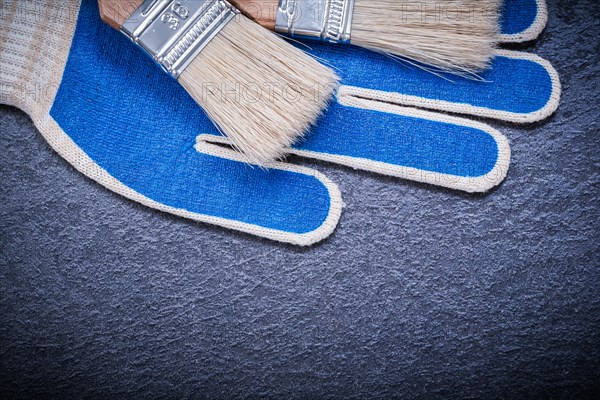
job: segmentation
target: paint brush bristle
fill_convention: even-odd
[[[179,77],[179,82],[233,142],[235,147],[247,155],[255,163],[264,164],[281,156],[317,119],[333,94],[338,79],[334,72],[277,36],[243,16],[239,15],[220,32],[193,61]]]
[[[422,0],[414,2],[400,2],[396,0],[356,0],[352,22],[352,43],[358,46],[381,51],[450,71],[473,72],[487,68],[493,55],[498,28],[499,0],[468,0],[456,1]]]
[[[333,95],[339,80],[334,72],[278,36],[247,19],[224,0],[184,1],[159,2],[148,0],[99,0],[101,15],[105,22],[124,33],[138,44],[181,84],[224,134],[232,140],[233,146],[245,154],[249,162],[264,165],[284,155],[289,147],[314,124]]]

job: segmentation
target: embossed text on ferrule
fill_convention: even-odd
[[[146,0],[122,26],[121,31],[128,36],[141,47],[148,52],[159,65],[176,79],[187,66],[221,29],[239,12],[224,0]]]

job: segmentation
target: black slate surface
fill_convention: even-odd
[[[0,395],[7,398],[285,398],[427,398],[528,398],[573,399],[593,398],[600,390],[600,234],[599,29],[600,7],[597,0],[550,1],[550,23],[539,42],[517,48],[535,52],[552,62],[561,75],[564,91],[559,112],[543,123],[525,127],[494,123],[511,141],[513,160],[506,182],[486,196],[474,196],[295,158],[296,162],[320,169],[340,184],[347,205],[337,232],[322,244],[306,249],[283,245],[157,212],[116,196],[80,174],[51,150],[23,112],[2,105],[0,112]]]

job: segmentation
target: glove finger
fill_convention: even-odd
[[[548,18],[547,6],[545,0],[504,0],[502,10],[501,27],[501,32],[499,36],[499,41],[503,43],[518,43],[537,39],[546,26]]]
[[[529,123],[548,118],[557,108],[560,100],[561,86],[557,72],[547,61],[533,54],[504,50],[499,50],[491,68],[482,74],[480,80],[468,79],[456,76],[441,77],[418,68],[409,68],[384,56],[356,50],[356,62],[344,57],[345,62],[339,64],[343,81],[353,96],[403,105],[477,116],[518,123]],[[329,47],[332,61],[338,55],[336,49]]]
[[[302,143],[291,151],[303,156],[327,161],[377,173],[469,192],[484,192],[499,184],[506,176],[510,161],[510,149],[507,139],[496,130],[482,123],[420,110],[354,97],[342,87],[338,99],[339,103],[333,104],[328,112]]]

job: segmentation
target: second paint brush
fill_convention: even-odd
[[[473,73],[486,68],[493,56],[497,32],[499,28],[499,14],[500,0],[426,0],[412,1],[390,0],[232,0],[232,4],[250,18],[269,29],[295,37],[308,38],[337,43],[349,43],[433,66],[442,70],[461,73]]]

